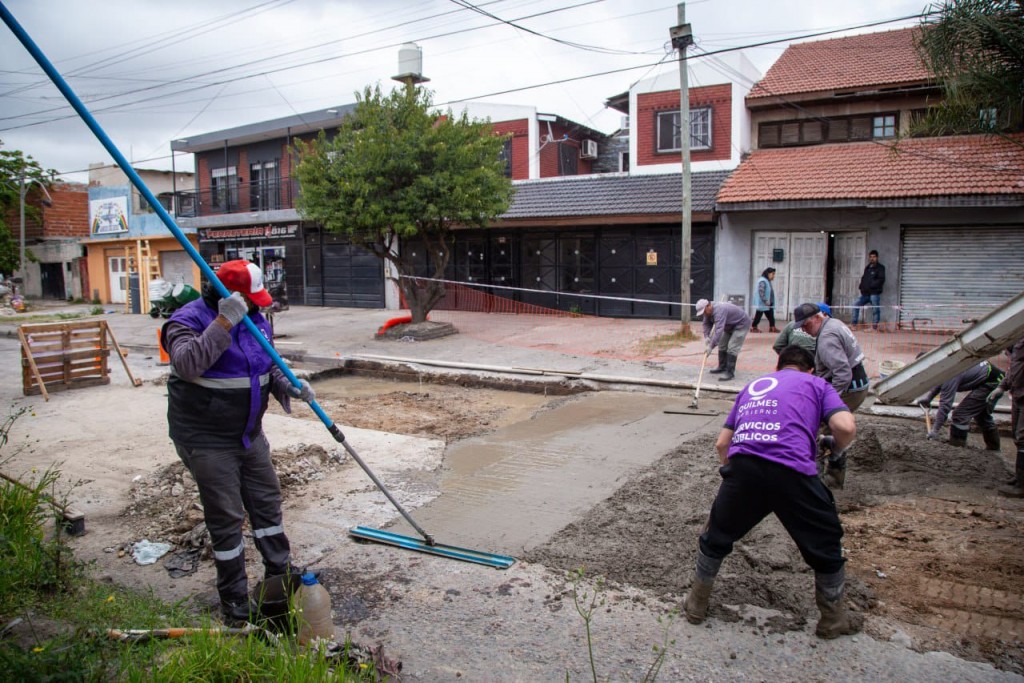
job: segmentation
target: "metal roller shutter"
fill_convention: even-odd
[[[1024,290],[1024,225],[999,226],[915,227],[903,229],[900,283],[900,322],[909,324],[921,320],[952,319],[966,320],[979,317]]]

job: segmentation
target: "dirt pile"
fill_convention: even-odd
[[[168,542],[183,548],[207,547],[209,537],[203,521],[203,511],[195,481],[181,462],[177,461],[145,477],[138,477],[130,489],[131,502],[121,514],[135,537]],[[347,456],[341,447],[329,451],[319,445],[298,443],[272,451],[271,456],[280,480],[283,495],[286,499],[299,493],[311,482],[322,480],[340,468]]]
[[[859,436],[851,450],[847,488],[835,494],[845,528],[849,597],[854,608],[869,614],[868,629],[875,638],[904,640],[920,651],[940,649],[969,659],[986,660],[1003,669],[1024,673],[1024,627],[1021,582],[1024,570],[1024,504],[996,497],[993,490],[1006,477],[1007,467],[997,453],[926,441],[920,423],[858,414]],[[712,436],[682,446],[630,480],[616,493],[524,559],[569,571],[582,567],[587,574],[652,591],[670,604],[680,604],[689,586],[699,536],[720,481]],[[769,517],[738,543],[724,563],[712,597],[711,618],[728,621],[743,620],[766,632],[801,628],[819,616],[813,602],[813,573],[804,563],[791,539],[774,517]]]

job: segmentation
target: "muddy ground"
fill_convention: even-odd
[[[1024,503],[995,496],[993,489],[1007,477],[1011,445],[1005,437],[1003,454],[981,451],[980,437],[972,434],[972,447],[962,449],[924,440],[924,426],[918,421],[858,414],[859,437],[851,451],[847,488],[836,495],[845,528],[850,598],[854,608],[867,614],[866,631],[878,640],[900,642],[918,651],[946,651],[968,660],[988,662],[1000,670],[1024,673],[1022,581],[1024,577]],[[698,537],[719,482],[712,433],[684,444],[628,480],[609,498],[522,559],[558,570],[583,568],[587,577],[601,577],[627,594],[635,589],[676,605],[688,587]],[[353,426],[453,441],[487,432],[573,398],[510,397],[469,387],[425,385],[419,388],[341,396],[317,383],[321,405]],[[769,634],[805,629],[818,618],[813,599],[813,577],[779,523],[769,518],[742,541],[724,565],[713,595],[712,619]],[[203,529],[192,482],[179,463],[173,463],[133,483],[132,502],[120,517],[138,536],[164,537],[202,558]],[[288,507],[343,465],[341,453],[299,444],[273,451]],[[356,629],[375,604],[401,599],[383,578],[351,575],[329,577],[348,588],[335,594],[335,615],[344,629]],[[742,605],[762,609],[764,618],[753,619]]]

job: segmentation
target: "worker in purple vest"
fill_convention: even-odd
[[[843,530],[832,494],[818,476],[816,436],[821,423],[827,423],[832,432],[827,446],[845,461],[845,452],[857,433],[854,416],[828,381],[814,375],[814,357],[805,349],[792,345],[781,351],[775,372],[752,381],[739,394],[715,443],[720,460],[722,481],[700,540],[694,578],[684,604],[684,613],[690,623],[701,623],[706,618],[711,590],[724,558],[732,552],[733,546],[769,514],[774,514],[795,542],[804,560],[815,571],[815,599],[821,615],[816,627],[817,636],[828,639],[860,631],[863,617],[848,611],[844,602],[845,580],[842,542]]]
[[[259,610],[249,597],[242,530],[244,518],[248,513],[254,542],[262,557],[267,577],[296,573],[290,562],[290,545],[283,526],[280,484],[270,457],[270,447],[261,427],[271,393],[289,413],[291,397],[312,402],[315,392],[304,379],[300,388],[292,386],[268,354],[241,322],[247,315],[268,341],[272,338],[270,327],[258,308],[272,305],[259,266],[242,259],[222,264],[217,277],[232,294],[222,299],[210,285],[203,286],[203,296],[177,310],[162,328],[161,341],[172,361],[167,387],[169,433],[180,458],[195,479],[211,539],[221,608],[225,622],[235,625],[253,620]]]

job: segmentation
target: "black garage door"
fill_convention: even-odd
[[[305,304],[310,305],[362,308],[385,308],[383,266],[382,260],[366,250],[351,243],[341,236],[307,229],[305,237],[305,267],[306,273]]]

